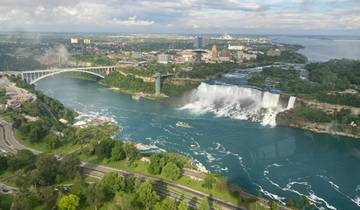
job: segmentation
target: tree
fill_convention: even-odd
[[[115,197],[113,201],[113,202],[115,205],[116,209],[127,210],[139,210],[141,209],[136,202],[136,195],[133,193],[117,193]]]
[[[71,193],[78,196],[81,200],[84,199],[85,199],[87,188],[87,184],[84,179],[80,178],[82,177],[76,177],[74,181],[71,189]]]
[[[70,195],[66,195],[61,197],[59,201],[58,206],[60,210],[76,210],[79,205],[79,202],[80,200],[78,196],[71,194]]]
[[[131,164],[139,157],[139,152],[138,150],[132,142],[126,142],[123,147],[124,149],[125,155],[126,153],[126,158],[128,163]]]
[[[162,169],[161,160],[161,156],[158,154],[154,154],[150,156],[150,163],[148,167],[148,172],[152,174],[160,174]]]
[[[8,159],[6,155],[0,154],[0,175],[3,171],[7,170],[8,166],[7,163]]]
[[[14,156],[10,156],[8,160],[8,164],[7,164],[10,170],[14,171],[19,169],[25,167],[25,166],[30,167],[32,166],[36,159],[36,157],[31,151],[27,150],[19,150]]]
[[[125,177],[125,187],[124,191],[128,193],[133,192],[135,190],[135,186],[136,178],[132,176],[128,177]]]
[[[19,129],[22,134],[28,137],[29,140],[34,143],[38,143],[48,134],[48,130],[45,126],[44,122],[42,121],[37,121],[35,122],[28,123],[21,125],[21,127]]]
[[[48,206],[48,208],[52,208],[58,199],[58,192],[54,191],[54,187],[52,186],[45,186],[47,187],[42,187],[37,189],[37,196],[42,202]]]
[[[278,205],[275,201],[271,201],[270,204],[270,209],[273,210],[277,210],[278,209]]]
[[[160,199],[160,198],[153,189],[152,182],[151,184],[150,180],[146,180],[145,182],[141,183],[137,189],[136,188],[136,193],[138,197],[138,201],[143,204],[144,207],[148,210],[152,208]]]
[[[71,179],[80,174],[79,167],[80,163],[80,159],[77,156],[73,155],[67,155],[69,156],[65,156],[63,160],[60,162],[59,167],[59,174],[61,179]]]
[[[48,134],[44,139],[44,141],[49,149],[55,149],[59,147],[60,146],[60,142],[57,136],[52,132]]]
[[[14,197],[11,207],[11,210],[31,210],[33,205],[30,198],[27,196],[25,192],[18,192]]]
[[[207,174],[206,174],[205,178],[204,178],[202,186],[206,188],[210,189],[212,188],[214,183],[216,182],[216,179],[214,175],[215,174],[209,173]]]
[[[117,161],[122,160],[126,158],[126,155],[123,148],[123,144],[122,141],[116,141],[111,153],[111,160],[113,161]]]
[[[95,150],[95,155],[101,160],[105,158],[110,158],[111,154],[111,152],[113,141],[111,139],[107,139],[105,140],[101,140],[95,147],[94,152]]]
[[[178,208],[180,210],[189,210],[189,205],[187,201],[185,200],[183,200],[179,203]]]
[[[95,207],[95,209],[100,206],[102,205],[106,198],[105,192],[103,186],[102,186],[98,184],[89,185],[89,186],[88,190],[86,194],[87,195],[86,200],[89,205]]]
[[[55,183],[57,175],[58,175],[58,165],[59,163],[54,156],[50,155],[41,155],[37,161],[36,164],[36,169],[38,172],[38,174],[37,183],[41,185],[50,185]]]
[[[211,208],[209,202],[207,198],[203,199],[200,203],[198,208],[200,209],[198,210],[210,210]]]
[[[112,197],[116,194],[115,193],[120,191],[121,190],[125,189],[125,182],[124,177],[120,176],[116,173],[108,173],[104,175],[105,176],[101,179],[100,183],[104,188],[107,197]]]
[[[177,210],[177,205],[174,199],[167,197],[161,202],[161,204],[162,208],[168,210]]]
[[[162,170],[162,174],[167,178],[172,179],[170,180],[175,180],[179,179],[181,175],[181,171],[180,168],[174,163],[170,162],[166,164]]]

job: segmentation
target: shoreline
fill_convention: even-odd
[[[310,131],[315,133],[331,135],[332,136],[339,136],[351,138],[356,139],[360,139],[360,136],[353,134],[345,132],[328,130],[323,128],[321,130],[322,124],[318,123],[313,123],[306,125],[298,125],[294,123],[286,124],[288,123],[280,123],[276,122],[276,126],[287,126],[287,127],[300,129]],[[170,99],[173,97],[165,96],[156,96],[153,94],[146,94],[142,92],[138,92],[128,91],[120,88],[114,87],[106,87],[110,90],[115,92],[127,94],[133,96],[133,100],[140,100],[140,98],[143,98],[155,101],[166,99]],[[296,103],[305,103],[305,107],[324,107],[328,110],[339,110],[342,108],[346,108],[352,110],[360,110],[359,108],[354,107],[323,103],[315,101],[310,101],[303,98],[296,98]],[[277,112],[276,119],[282,114],[290,110],[286,110],[278,113]],[[280,95],[290,96],[289,94],[285,93],[280,93]],[[141,95],[139,98],[134,98],[134,97]],[[205,82],[210,80],[206,80]],[[190,90],[194,90],[194,88]]]
[[[140,96],[138,97],[143,98],[155,101],[158,100],[169,98],[171,98],[170,97],[163,94],[157,96],[154,94],[150,94],[141,92],[137,92],[125,90],[117,87],[108,87],[104,85],[100,84],[101,85],[110,90],[114,92],[128,94],[126,95],[136,96]]]

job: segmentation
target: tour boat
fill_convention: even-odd
[[[190,128],[191,126],[187,123],[179,121],[176,123],[176,125],[177,127],[182,128]]]

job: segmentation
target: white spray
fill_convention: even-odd
[[[280,95],[275,93],[265,92],[256,89],[231,85],[210,85],[203,82],[192,94],[190,98],[190,102],[183,106],[181,109],[185,110],[189,110],[197,114],[212,113],[219,117],[228,117],[243,120],[250,120],[255,122],[259,122],[264,125],[276,126],[276,115],[280,112],[293,107],[295,102],[295,97],[290,98],[287,107],[284,107],[279,103],[280,99]]]

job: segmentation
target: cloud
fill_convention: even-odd
[[[126,20],[120,20],[116,18],[113,18],[110,22],[109,20],[109,24],[113,24],[123,26],[149,26],[154,24],[156,22],[152,21],[142,20],[137,20],[137,17],[135,16],[131,17],[130,17]]]
[[[360,1],[356,0],[244,0],[174,0],[170,1],[160,0],[59,0],[55,1],[41,0],[1,0],[0,9],[0,24],[3,30],[14,30],[20,28],[24,30],[77,31],[126,31],[131,32],[137,30],[157,32],[165,32],[170,29],[179,32],[195,32],[208,31],[219,32],[227,30],[240,32],[245,29],[274,30],[281,28],[301,31],[310,29],[329,30],[360,30]]]

